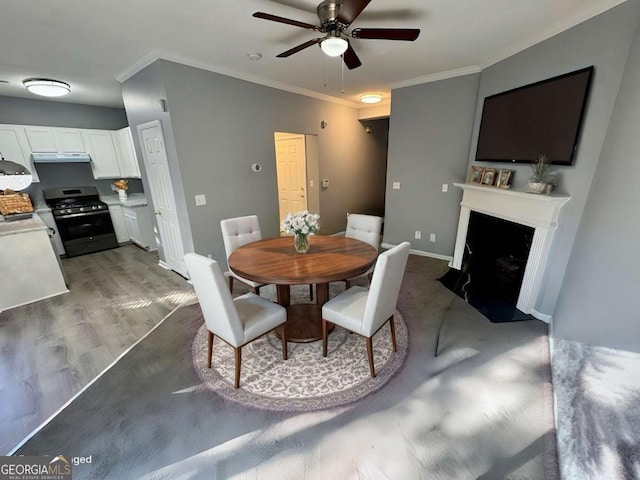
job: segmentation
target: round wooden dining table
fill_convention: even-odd
[[[278,303],[287,308],[287,340],[294,342],[310,342],[322,339],[321,324],[321,307],[329,298],[329,283],[343,280],[363,274],[368,270],[377,258],[377,250],[363,241],[339,236],[328,236],[312,235],[310,239],[310,250],[303,254],[295,252],[293,236],[266,239],[244,245],[235,250],[228,258],[229,268],[238,275],[256,282],[276,285]],[[290,286],[299,284],[316,284],[316,304],[290,304]]]

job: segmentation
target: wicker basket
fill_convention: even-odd
[[[29,195],[20,193],[15,193],[17,194],[0,195],[0,214],[7,215],[18,213],[28,213],[34,211]]]

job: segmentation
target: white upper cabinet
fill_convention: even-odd
[[[120,171],[120,176],[128,178],[140,178],[141,176],[139,166],[133,145],[130,127],[127,127],[111,133],[112,135],[116,151],[118,164]]]
[[[29,144],[31,153],[58,153],[60,149],[57,144],[53,127],[29,126],[24,127]]]
[[[24,127],[16,125],[0,125],[0,151],[5,159],[11,161],[24,165],[32,175],[34,182],[38,182],[39,178],[30,157],[31,150],[25,132]]]
[[[62,128],[56,128],[55,131],[56,131],[61,153],[85,153],[87,151],[80,129]]]
[[[87,148],[87,152],[91,157],[91,165],[95,179],[104,178],[116,178],[121,176],[114,144],[110,131],[96,130],[81,130],[82,137]]]

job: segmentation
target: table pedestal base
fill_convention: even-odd
[[[322,339],[321,318],[321,313],[322,307],[315,304],[294,304],[286,307],[287,311],[287,321],[286,323],[287,341],[297,343],[305,343],[317,341]],[[328,324],[328,333],[333,330],[334,324]],[[277,329],[276,335],[280,336]]]

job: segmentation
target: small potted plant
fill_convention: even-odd
[[[556,179],[553,175],[555,172],[552,167],[546,154],[540,154],[537,161],[531,165],[531,170],[532,172],[528,184],[528,192],[533,193],[549,193],[557,183]]]

